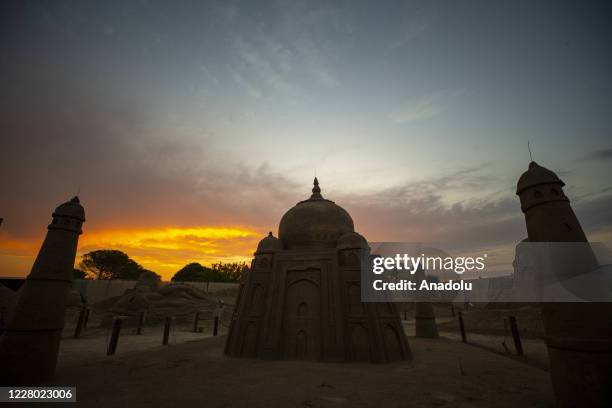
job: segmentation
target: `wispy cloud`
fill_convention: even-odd
[[[310,39],[306,37],[301,37],[294,44],[306,67],[317,82],[327,87],[332,88],[336,87],[340,85],[340,79],[333,75],[320,48]]]
[[[465,93],[465,90],[456,90],[452,91],[439,91],[424,95],[407,99],[394,108],[388,115],[391,120],[397,123],[403,123],[423,121],[430,119],[446,111],[452,103],[454,99]]]
[[[199,66],[204,75],[207,81],[215,85],[217,87],[220,83],[219,79],[213,74],[207,66],[203,64],[203,65]]]
[[[234,71],[232,75],[234,82],[250,96],[258,99],[262,99],[263,95],[260,89],[251,84],[251,83],[238,72]]]
[[[295,39],[286,39],[280,40],[271,35],[259,32],[251,38],[246,39],[239,36],[234,39],[234,51],[243,67],[243,71],[248,72],[262,85],[257,87],[263,90],[262,95],[274,94],[293,99],[303,98],[306,91],[312,83],[328,88],[333,88],[340,85],[340,80],[334,75],[322,50],[310,37],[303,35]],[[307,85],[302,79],[309,77],[311,78]]]
[[[293,95],[297,93],[297,85],[291,82],[288,78],[288,74],[292,66],[292,56],[290,52],[278,42],[274,42],[269,38],[264,38],[263,44],[254,44],[237,37],[235,40],[235,49],[240,59],[245,65],[245,69],[249,70],[255,75],[272,90],[283,95]]]
[[[425,33],[430,26],[429,22],[425,21],[421,19],[412,19],[399,26],[397,37],[392,40],[389,46],[389,50],[396,50],[404,47],[411,41],[419,37]]]

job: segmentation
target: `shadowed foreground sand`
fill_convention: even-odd
[[[543,407],[552,406],[553,396],[548,372],[481,349],[447,339],[431,340],[408,338],[415,356],[415,361],[382,365],[349,363],[345,364],[287,361],[269,361],[230,358],[222,355],[224,336],[109,357],[102,361],[78,363],[73,360],[57,368],[57,385],[77,385],[78,406],[107,407],[193,406],[222,407],[426,407],[434,406],[473,407]]]

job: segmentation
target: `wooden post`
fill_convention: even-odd
[[[219,318],[218,316],[215,316],[214,319],[213,336],[217,336],[218,332],[218,328]]]
[[[213,318],[214,322],[213,331],[213,336],[217,336],[218,332],[218,327],[221,316],[222,318],[224,308],[225,308],[224,302],[222,300],[218,299],[217,304],[213,312]]]
[[[164,328],[162,345],[168,345],[168,342],[171,324],[173,319],[173,317],[166,317],[165,322]]]
[[[193,332],[198,332],[199,316],[199,311],[196,311],[194,319],[193,328]]]
[[[91,309],[87,307],[85,313],[85,317],[83,325],[83,328],[87,328],[88,321],[90,316]]]
[[[142,328],[144,324],[146,313],[145,311],[141,311],[139,315],[138,325],[137,327],[136,334],[139,335],[142,333]]]
[[[407,321],[407,312],[408,311],[404,310],[404,321]]]
[[[86,311],[83,307],[79,312],[79,314],[76,329],[75,327],[74,338],[78,338],[79,337],[85,322],[85,315]]]
[[[455,317],[455,309],[453,304],[451,304],[451,313],[452,317]]]
[[[522,356],[523,354],[523,350],[521,341],[517,325],[515,316],[509,316],[510,329],[511,329],[517,355]]]
[[[4,315],[6,307],[2,307],[1,309],[0,307],[0,334],[1,336],[4,332],[5,323],[4,319]],[[1,222],[2,218],[1,220],[0,218],[0,224]]]
[[[459,324],[462,340],[462,342],[466,343],[467,342],[465,329],[463,320],[463,316],[461,311],[458,311],[458,316]]]
[[[107,351],[107,355],[111,355],[115,354],[118,342],[120,332],[122,323],[122,319],[116,316],[113,320],[113,325],[111,337],[108,346]]]

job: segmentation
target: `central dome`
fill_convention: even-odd
[[[353,220],[347,211],[330,200],[324,199],[321,195],[318,181],[315,176],[311,197],[307,200],[301,201],[285,213],[280,222],[279,229],[279,237],[288,249],[307,247],[335,247],[339,237],[347,233],[354,232]]]

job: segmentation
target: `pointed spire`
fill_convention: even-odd
[[[534,162],[533,159],[532,153],[530,145],[530,143],[529,139],[527,145],[528,149],[530,158],[530,162]]]
[[[311,199],[322,199],[321,191],[317,177],[314,178],[314,179],[312,191]]]

